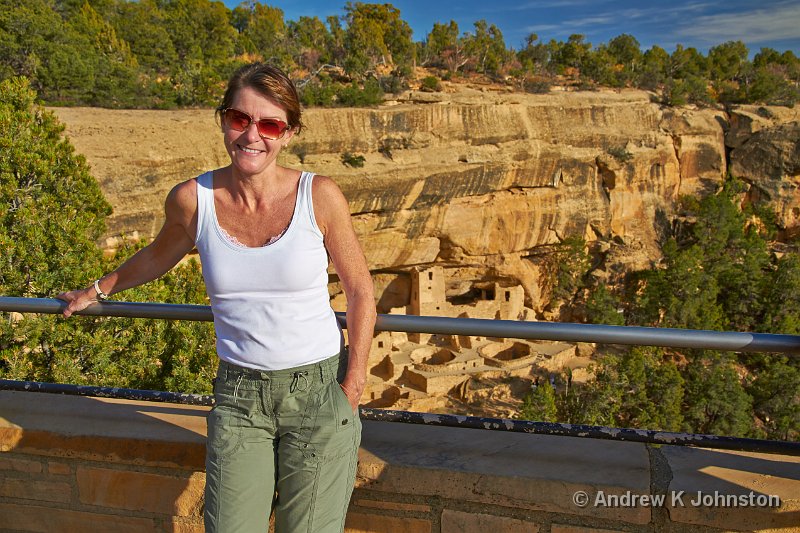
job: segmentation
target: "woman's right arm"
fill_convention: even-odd
[[[98,280],[100,288],[105,294],[110,295],[145,283],[160,277],[171,269],[189,252],[193,249],[197,223],[197,196],[195,180],[189,180],[174,187],[168,195],[165,204],[165,223],[152,243],[140,250],[116,269]],[[60,293],[57,298],[66,301],[68,305],[63,312],[64,317],[68,317],[96,302],[98,294],[92,284],[88,288]]]

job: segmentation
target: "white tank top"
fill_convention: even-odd
[[[299,182],[294,212],[290,223],[282,237],[270,245],[254,248],[236,245],[226,238],[216,216],[213,189],[213,172],[207,172],[197,178],[198,224],[195,243],[200,255],[203,275],[214,318],[217,353],[222,360],[245,367],[266,370],[280,370],[321,361],[338,353],[342,342],[342,335],[329,301],[328,288],[328,255],[314,217],[312,198],[313,173],[302,172]]]

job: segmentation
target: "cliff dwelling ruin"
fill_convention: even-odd
[[[471,380],[500,380],[516,377],[516,389],[530,388],[536,378],[560,371],[565,367],[580,369],[588,364],[588,359],[577,356],[575,345],[561,342],[514,340],[473,336],[388,332],[380,332],[374,337],[368,365],[368,383],[361,401],[365,406],[417,410],[434,410],[443,406],[448,396],[468,402],[476,396],[470,390]],[[513,320],[533,320],[534,311],[524,305],[524,289],[520,286],[505,287],[498,283],[475,283],[465,295],[448,298],[446,294],[446,274],[441,265],[410,271],[410,292],[408,305],[391,308],[390,314]]]

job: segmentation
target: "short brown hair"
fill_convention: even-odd
[[[238,68],[230,78],[222,100],[214,113],[220,121],[222,112],[230,107],[237,93],[245,87],[249,87],[257,91],[263,96],[271,100],[281,107],[286,112],[288,125],[298,133],[303,129],[304,125],[301,120],[301,108],[298,93],[294,84],[284,72],[275,66],[262,63],[254,63]]]

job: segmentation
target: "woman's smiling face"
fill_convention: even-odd
[[[263,138],[259,135],[255,121],[266,118],[274,118],[288,123],[286,111],[271,100],[265,97],[251,87],[243,87],[235,96],[230,107],[241,111],[250,115],[254,121],[243,131],[236,131],[223,122],[224,141],[226,149],[231,160],[234,172],[239,174],[243,177],[258,175],[275,166],[277,157],[280,151],[288,142],[293,135],[294,130],[288,130],[280,139],[272,140]]]

